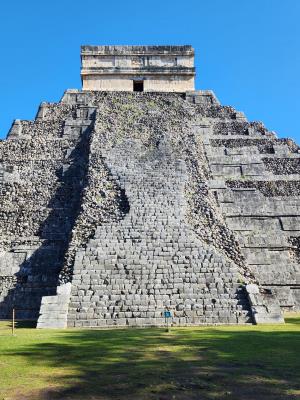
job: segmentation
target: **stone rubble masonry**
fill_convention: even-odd
[[[67,90],[58,104],[42,103],[34,121],[15,120],[6,140],[0,142],[0,246],[0,318],[9,318],[14,307],[18,319],[36,319],[38,328],[63,327],[159,326],[165,324],[164,311],[171,311],[173,325],[185,325],[283,322],[281,310],[300,310],[300,199],[299,148],[291,139],[279,139],[259,122],[248,122],[243,114],[230,107],[221,105],[211,91],[191,91],[184,93],[160,93],[100,92]]]

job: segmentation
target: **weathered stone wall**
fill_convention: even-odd
[[[218,116],[211,117],[212,109],[202,120],[208,126],[203,134],[204,144],[211,174],[208,185],[216,198],[227,226],[234,232],[246,264],[257,283],[269,293],[275,295],[283,308],[290,309],[299,309],[300,266],[296,256],[298,250],[298,239],[297,227],[299,216],[299,186],[300,178],[298,167],[300,156],[298,147],[291,139],[278,139],[274,133],[269,131],[260,123],[249,123],[242,114],[236,115],[231,110],[224,107]]]
[[[194,51],[191,46],[82,46],[81,51],[81,74],[83,90],[92,91],[134,91],[133,81],[138,79],[144,82],[144,91],[170,92],[183,92],[194,89],[194,78],[195,74],[194,63]]]
[[[158,76],[154,77],[144,77],[141,73],[141,78],[143,78],[144,87],[143,92],[183,92],[194,89],[194,77],[166,77],[168,78]],[[121,92],[125,91],[132,92],[134,87],[133,82],[134,81],[133,76],[127,75],[123,75],[121,78],[108,75],[102,75],[100,80],[98,76],[88,75],[84,79],[84,85],[83,90],[90,91],[112,91]]]
[[[1,163],[4,172],[1,184],[0,220],[1,244],[0,272],[1,276],[0,281],[2,286],[0,316],[6,319],[11,313],[11,309],[15,307],[18,318],[37,318],[39,313],[41,297],[55,292],[59,275],[68,244],[70,235],[80,204],[80,196],[82,185],[85,179],[85,146],[87,130],[76,125],[77,119],[72,131],[70,122],[76,117],[74,107],[66,105],[43,104],[35,121],[19,121],[12,127],[8,139],[0,143]]]

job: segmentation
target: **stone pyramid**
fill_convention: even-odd
[[[0,318],[9,318],[14,307],[18,319],[36,319],[38,327],[67,327],[160,326],[165,324],[166,311],[170,312],[172,325],[184,325],[283,322],[282,311],[300,309],[300,239],[300,149],[291,139],[279,139],[259,122],[248,122],[243,113],[221,105],[211,91],[150,92],[67,90],[59,103],[41,103],[35,121],[15,121],[6,139],[0,143],[1,175],[0,227],[1,231],[0,278]]]

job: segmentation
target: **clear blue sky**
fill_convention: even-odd
[[[291,137],[300,141],[300,0],[114,0],[110,1],[94,0],[53,0],[49,1],[25,0],[11,0],[1,2],[0,13],[1,17],[0,26],[1,55],[0,74],[1,83],[0,106],[0,137],[5,137],[14,118],[33,119],[41,101],[58,101],[66,88],[80,88],[80,44],[192,44],[196,51],[197,89],[212,89],[223,104],[231,105],[245,112],[249,119],[263,121],[269,129],[276,131],[280,137]]]

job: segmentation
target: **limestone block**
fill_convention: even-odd
[[[300,229],[300,216],[291,216],[289,217],[281,217],[280,219],[282,224],[283,230],[288,231],[299,231]]]
[[[276,155],[283,156],[288,156],[290,155],[290,151],[289,147],[285,144],[281,144],[283,145],[273,145],[274,150]]]
[[[247,176],[263,176],[265,172],[264,164],[263,163],[259,163],[255,164],[251,163],[253,164],[242,165],[242,175]]]

